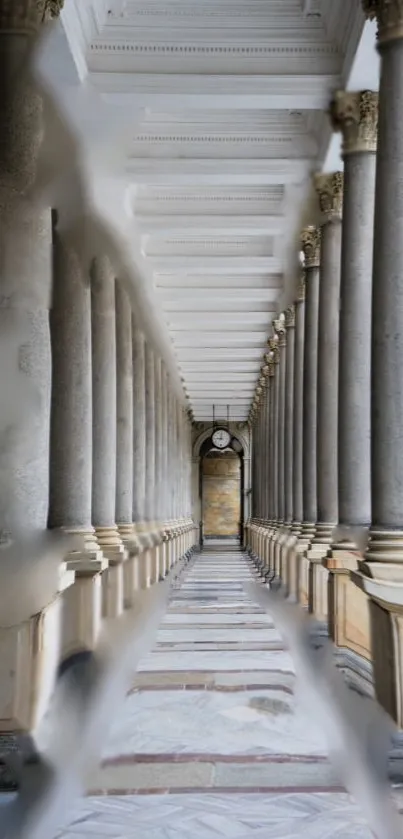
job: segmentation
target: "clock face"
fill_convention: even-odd
[[[214,446],[221,449],[226,448],[229,444],[231,439],[230,435],[227,430],[223,429],[217,429],[212,436],[212,441]]]

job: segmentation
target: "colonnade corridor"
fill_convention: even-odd
[[[161,624],[153,651],[142,661],[130,693],[116,719],[103,758],[104,763],[93,779],[91,794],[78,805],[67,826],[56,839],[121,839],[126,836],[141,839],[216,839],[220,837],[258,838],[338,836],[371,839],[364,816],[341,787],[329,762],[324,737],[316,725],[315,716],[304,713],[294,696],[294,664],[269,616],[247,598],[242,585],[257,576],[249,557],[239,550],[214,548],[194,555],[171,594],[168,610]]]

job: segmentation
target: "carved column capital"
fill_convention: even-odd
[[[301,241],[301,247],[304,254],[305,266],[307,268],[319,267],[320,265],[321,228],[319,227],[310,226],[302,230],[300,239]],[[305,276],[304,278],[304,287],[305,285]]]
[[[376,152],[377,144],[378,114],[378,92],[366,90],[357,92],[343,91],[336,91],[330,107],[330,116],[332,124],[334,130],[342,133],[343,139],[343,154]]]
[[[296,306],[292,305],[286,309],[285,314],[285,328],[287,329],[294,328],[295,326],[295,307]]]
[[[0,0],[0,33],[21,34],[30,34],[37,31],[43,21],[57,17],[64,5],[64,0]]]
[[[314,178],[314,184],[319,200],[320,209],[324,217],[326,223],[337,219],[341,220],[342,216],[343,196],[343,185],[344,181],[343,172],[338,171],[332,173],[316,174]]]
[[[286,332],[285,317],[282,312],[277,319],[276,317],[273,321],[273,327],[274,331],[277,336],[278,340],[278,347],[284,347],[286,344]]]
[[[403,38],[403,0],[362,0],[362,4],[364,12],[368,19],[372,20],[376,19],[378,23],[378,40],[380,44]]]
[[[277,335],[276,336],[268,340],[268,345],[273,354],[272,359],[273,357],[273,363],[278,365],[279,361],[279,348],[278,344],[279,344]]]

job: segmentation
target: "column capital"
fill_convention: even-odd
[[[285,328],[287,329],[294,328],[295,326],[295,306],[294,304],[292,305],[286,309],[285,314]]]
[[[376,19],[378,23],[378,40],[380,44],[403,38],[403,0],[362,0],[363,11],[368,19],[372,20]]]
[[[275,353],[272,351],[268,352],[270,353],[265,354],[264,358],[267,369],[268,370],[267,375],[269,378],[274,376],[275,372]]]
[[[302,230],[300,239],[301,243],[301,247],[304,254],[305,264],[306,268],[320,267],[321,241],[321,227],[309,226]],[[305,286],[305,277],[304,279],[304,288]]]
[[[376,153],[377,143],[378,117],[378,92],[367,90],[357,92],[340,90],[336,92],[330,106],[330,116],[333,129],[343,135],[343,154],[360,153]]]
[[[0,0],[0,33],[28,34],[37,30],[44,21],[57,17],[64,5],[64,0],[14,0],[10,1]]]
[[[285,318],[284,313],[281,313],[278,318],[275,318],[272,323],[273,323],[273,329],[277,336],[278,340],[278,347],[282,347],[286,346],[286,329]]]
[[[275,336],[268,340],[268,345],[273,354],[273,363],[278,365],[279,361],[279,347],[278,336]]]
[[[316,174],[314,177],[314,184],[319,200],[320,209],[324,217],[324,222],[327,223],[336,220],[341,220],[342,216],[344,176],[342,170],[337,172]]]

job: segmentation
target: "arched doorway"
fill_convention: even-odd
[[[214,448],[211,439],[206,439],[201,448],[200,455],[200,474],[201,529],[200,540],[202,544],[210,539],[243,539],[244,501],[244,465],[243,450],[237,441],[233,440],[233,444],[222,452]]]

